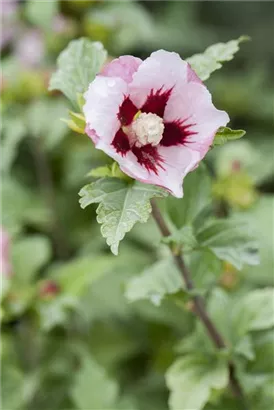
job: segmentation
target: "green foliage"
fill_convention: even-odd
[[[126,233],[130,231],[137,221],[143,223],[148,220],[151,210],[150,199],[157,196],[159,197],[167,195],[163,189],[148,185],[142,184],[137,181],[130,183],[120,180],[103,178],[82,188],[79,194],[81,196],[80,203],[82,208],[86,208],[89,204],[99,203],[97,210],[97,221],[102,224],[101,231],[112,251],[117,256],[119,243],[124,237]]]
[[[15,119],[9,118],[5,118],[4,121],[2,131],[6,138],[1,139],[1,160],[2,158],[1,166],[1,170],[4,174],[9,172],[18,152],[19,146],[20,143],[26,134],[26,127],[23,119],[20,117]]]
[[[238,305],[238,311],[239,315],[238,319],[242,325],[241,332],[264,330],[270,328],[274,326],[274,307],[273,305],[274,291],[271,287],[259,290],[255,290],[247,294],[241,301]]]
[[[5,365],[4,372],[5,376],[2,381],[1,392],[1,396],[3,408],[7,409],[18,410],[21,408],[22,402],[23,386],[24,376],[20,370],[13,366],[8,367],[6,363]],[[14,390],[14,386],[16,386],[15,392]]]
[[[56,0],[47,1],[39,2],[35,0],[27,0],[25,8],[25,14],[27,18],[30,22],[36,26],[40,27],[43,29],[48,30],[52,29],[53,17],[57,14],[58,10],[58,1]]]
[[[227,378],[227,362],[233,361],[250,410],[270,410],[273,406],[274,341],[273,306],[273,161],[273,97],[272,76],[273,47],[270,41],[273,29],[273,3],[239,2],[236,14],[233,2],[159,2],[37,1],[18,1],[3,21],[5,36],[1,57],[2,73],[1,83],[2,105],[1,171],[2,225],[10,237],[9,258],[12,268],[10,276],[2,276],[1,315],[2,408],[12,410],[108,409],[113,410],[165,410],[169,409],[242,410],[242,404],[231,394]],[[83,212],[78,204],[77,193],[88,177],[103,178],[112,186],[123,186],[114,202],[112,190],[103,200],[109,219],[114,215],[114,225],[119,227],[116,234],[111,226],[110,238],[118,241],[135,219],[135,187],[165,193],[158,188],[135,183],[121,172],[118,166],[84,136],[83,94],[106,60],[106,52],[93,41],[101,41],[111,59],[127,53],[143,59],[158,48],[177,52],[183,57],[193,55],[190,59],[201,76],[207,76],[235,53],[239,45],[237,41],[212,46],[202,55],[194,55],[210,45],[242,32],[243,22],[253,41],[245,46],[235,61],[210,78],[209,86],[215,106],[228,112],[235,129],[221,128],[214,139],[219,149],[212,149],[205,158],[210,174],[202,164],[184,179],[184,198],[179,200],[170,196],[157,201],[172,235],[163,240],[152,217],[145,223],[136,223],[124,238],[117,257],[111,255],[96,220],[95,206],[90,206]],[[227,348],[218,353],[193,310],[192,294],[203,295],[209,315],[226,341]],[[170,257],[169,246],[176,254],[182,252],[195,286],[195,292],[186,292],[182,278]],[[65,47],[51,85],[56,91],[49,94],[47,88],[49,77],[55,70],[57,54]],[[32,65],[32,57],[39,57],[36,48],[41,40],[44,51],[41,60]],[[129,217],[123,202],[129,189],[132,205]],[[38,178],[48,172],[50,189],[42,184],[38,187]],[[45,171],[33,146],[39,147],[47,162]],[[253,227],[259,244],[260,265],[249,265],[257,259],[257,245],[253,238]],[[27,34],[36,32],[35,43],[24,43]],[[68,114],[66,99],[59,90],[72,100],[74,107]],[[241,127],[248,130],[244,140],[233,141],[242,134]],[[115,225],[123,207],[123,224]],[[147,218],[150,214],[148,198],[144,200]],[[69,118],[66,125],[59,118]]]
[[[208,311],[216,326],[226,340],[230,355],[239,355],[244,357],[249,360],[254,360],[256,356],[252,339],[253,331],[266,330],[273,327],[273,315],[274,311],[273,300],[273,288],[266,288],[259,290],[254,290],[249,292],[245,295],[231,295],[219,288],[215,288],[211,294],[208,303]],[[198,324],[194,333],[188,338],[182,340],[178,347],[179,352],[194,352],[204,339],[206,334],[204,329],[201,324]],[[201,349],[207,354],[213,350],[212,343],[206,341]]]
[[[48,263],[52,253],[51,248],[50,242],[48,238],[38,235],[34,235],[24,238],[18,240],[13,244],[11,258],[12,256],[12,264],[13,268],[16,273],[16,279],[19,283],[22,282],[30,282],[43,266]]]
[[[86,125],[84,116],[81,114],[70,111],[69,112],[70,119],[64,119],[62,118],[61,120],[66,123],[69,128],[74,131],[81,134],[85,134],[85,127]]]
[[[258,244],[254,237],[252,230],[248,224],[237,219],[225,220],[220,219],[218,220],[209,221],[197,231],[196,236],[198,242],[201,247],[204,247],[209,249],[220,259],[228,261],[238,269],[242,269],[244,263],[251,265],[256,265],[259,263],[258,254]]]
[[[33,101],[28,107],[26,111],[26,124],[29,135],[35,138],[40,138],[47,149],[53,149],[56,145],[60,143],[67,133],[67,128],[60,118],[65,115],[66,111],[66,106],[63,101],[59,99],[54,101],[50,101],[49,99],[41,99],[38,101]]]
[[[88,176],[90,176],[98,178],[103,177],[115,178],[126,179],[124,180],[130,181],[130,177],[129,177],[120,170],[118,163],[114,162],[110,165],[103,166],[96,168],[92,169],[88,174]]]
[[[245,220],[247,224],[252,224],[256,230],[256,237],[258,238],[259,248],[260,264],[257,266],[252,266],[244,270],[243,274],[248,277],[251,282],[258,284],[273,285],[274,276],[273,273],[274,260],[273,243],[273,228],[272,223],[270,223],[274,207],[274,199],[273,195],[262,195],[254,206],[238,216]]]
[[[106,59],[107,54],[102,44],[97,42],[92,42],[84,38],[72,41],[64,51],[60,55],[57,62],[58,70],[52,75],[49,86],[49,90],[60,90],[77,108],[77,94],[82,93],[86,91],[90,83],[95,77],[95,76],[100,70]]]
[[[113,408],[116,402],[118,394],[118,387],[117,383],[109,378],[104,368],[100,366],[86,353],[82,360],[82,364],[80,369],[76,374],[71,393],[73,399],[78,409],[86,410],[87,408],[92,410],[103,409],[101,410]]]
[[[209,399],[212,391],[223,389],[227,386],[228,380],[228,370],[225,361],[221,359],[217,360],[213,357],[205,357],[197,353],[194,355],[188,355],[178,359],[168,370],[166,376],[167,385],[171,392],[169,400],[169,406],[171,410],[203,409],[205,404]]]
[[[178,245],[183,248],[184,253],[188,252],[194,249],[198,244],[194,234],[193,227],[191,226],[185,225],[187,226],[184,226],[180,229],[176,231],[171,235],[162,239],[163,243],[171,244],[172,247],[174,245],[172,244]]]
[[[225,127],[220,127],[214,138],[213,145],[214,146],[224,145],[227,142],[239,139],[243,137],[246,133],[244,130],[232,130],[231,128]]]
[[[105,257],[83,256],[70,261],[69,263],[65,263],[52,268],[48,271],[48,275],[58,281],[59,284],[66,295],[79,296],[86,288],[103,275],[112,267],[113,268],[114,263],[113,258],[104,256]]]
[[[180,274],[175,266],[173,261],[169,259],[158,262],[151,266],[138,276],[133,276],[127,284],[125,292],[125,297],[131,302],[142,299],[148,299],[157,306],[159,306],[164,296],[175,293],[182,290],[183,284]]]
[[[200,164],[197,170],[187,175],[184,181],[184,197],[179,200],[170,196],[166,201],[166,207],[168,215],[173,223],[178,229],[185,225],[191,224],[203,209],[209,205],[211,201],[211,185],[208,173],[203,164]]]
[[[203,54],[197,54],[187,59],[187,60],[193,69],[200,78],[203,81],[207,80],[210,76],[212,72],[221,68],[223,62],[229,61],[233,59],[235,53],[239,51],[239,45],[241,42],[249,40],[248,36],[243,36],[236,40],[232,40],[226,43],[218,43],[207,48]]]

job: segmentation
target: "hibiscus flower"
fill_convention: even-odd
[[[211,94],[186,61],[182,60],[177,53],[160,50],[153,53],[144,61],[132,56],[122,56],[106,65],[90,85],[84,96],[86,101],[83,109],[86,121],[86,132],[93,141],[96,147],[101,150],[118,162],[122,171],[131,177],[142,182],[161,186],[167,189],[176,197],[183,197],[182,185],[184,177],[198,165],[208,151],[219,127],[226,125],[229,120],[227,113],[216,109],[212,103]]]

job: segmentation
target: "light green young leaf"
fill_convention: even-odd
[[[101,231],[112,251],[117,256],[119,243],[124,237],[126,233],[130,231],[137,221],[143,223],[148,220],[151,210],[150,199],[157,196],[162,197],[167,195],[167,192],[160,188],[150,185],[146,185],[136,181],[130,183],[114,178],[103,178],[82,188],[79,194],[81,196],[80,203],[81,207],[84,208],[93,203],[99,203],[97,210],[97,221],[102,224]]]
[[[38,235],[34,235],[27,237],[23,238],[13,243],[11,255],[12,259],[12,264],[14,272],[16,276],[15,277],[18,282],[29,282],[49,260],[52,252],[50,243],[49,238]]]
[[[115,178],[126,179],[124,180],[130,181],[130,177],[129,177],[120,170],[119,165],[115,162],[114,161],[111,165],[101,166],[97,168],[93,168],[87,175],[89,176],[102,178],[103,177]]]
[[[179,200],[171,196],[167,198],[166,203],[167,213],[173,224],[178,228],[180,228],[185,225],[191,224],[202,210],[211,202],[211,187],[210,178],[204,164],[200,164],[200,166],[193,172],[187,175],[184,181],[184,197]]]
[[[29,187],[18,182],[18,180],[10,178],[2,178],[1,184],[2,212],[2,224],[9,233],[13,234],[18,233],[22,230],[24,223],[27,223],[42,226],[48,223],[50,216],[49,211],[37,193],[29,190]]]
[[[118,398],[118,384],[108,376],[104,368],[97,363],[87,354],[82,358],[82,365],[75,377],[74,384],[71,391],[71,396],[77,409],[82,410],[108,410],[114,408]]]
[[[173,244],[173,243],[183,247],[184,251],[185,252],[189,251],[196,247],[198,244],[195,237],[192,226],[185,225],[181,229],[176,231],[171,235],[162,239],[163,242],[169,244]]]
[[[199,77],[203,81],[207,80],[210,76],[210,74],[216,70],[221,68],[223,62],[232,60],[236,52],[239,51],[239,44],[250,39],[246,36],[242,36],[236,40],[232,40],[226,43],[218,43],[207,48],[204,53],[195,55],[187,59],[188,62]]]
[[[79,257],[61,265],[48,269],[47,275],[57,280],[61,287],[64,294],[74,296],[78,296],[90,285],[115,266],[115,260],[110,256],[85,256],[83,257]]]
[[[59,56],[57,62],[58,70],[52,75],[49,86],[49,90],[60,90],[78,109],[78,99],[79,93],[83,93],[87,90],[89,85],[94,79],[97,73],[99,72],[107,57],[107,53],[102,44],[98,42],[92,42],[84,38],[71,41],[68,46]]]
[[[37,310],[39,314],[40,321],[40,325],[42,330],[47,332],[54,328],[54,327],[62,325],[63,326],[68,322],[72,311],[78,309],[78,300],[70,296],[64,295],[55,298],[49,302],[48,301],[44,301],[38,304],[37,305]]]
[[[274,279],[273,270],[274,263],[273,240],[273,223],[269,223],[273,214],[274,204],[274,196],[269,194],[265,194],[260,196],[259,199],[255,205],[240,215],[239,217],[244,218],[248,224],[254,224],[257,232],[256,238],[258,237],[260,258],[260,265],[252,267],[246,267],[243,274],[247,276],[253,283],[259,285],[259,286],[273,284]]]
[[[254,238],[252,230],[250,229],[250,225],[242,221],[236,220],[232,220],[219,219],[210,221],[203,226],[197,233],[196,236],[197,240],[202,247],[208,248],[219,258],[229,262],[238,269],[242,269],[244,264],[255,265],[259,263],[258,252],[258,246],[257,242]]]
[[[220,127],[217,132],[214,138],[213,145],[214,146],[224,145],[226,142],[236,140],[241,138],[247,133],[243,130],[232,130],[231,128],[227,127]]]
[[[4,122],[3,127],[3,133],[4,137],[1,141],[1,171],[8,173],[10,169],[17,154],[19,144],[26,134],[26,126],[22,117],[22,116],[12,118],[3,118]]]
[[[247,331],[253,331],[264,330],[270,328],[274,326],[274,288],[265,288],[263,289],[257,289],[250,292],[243,298],[237,303],[236,308],[235,321],[239,322],[238,326]]]
[[[53,18],[57,14],[58,10],[58,1],[54,0],[46,1],[28,0],[25,5],[25,14],[28,20],[33,24],[42,28],[43,29],[48,30],[52,29]]]
[[[254,360],[255,358],[255,354],[250,335],[245,335],[247,336],[243,337],[235,347],[234,350],[235,353],[244,357],[249,360]]]
[[[148,299],[157,306],[160,305],[162,300],[166,295],[175,293],[181,290],[183,283],[179,273],[176,267],[171,259],[165,259],[167,260],[158,261],[150,267],[144,270],[144,272],[131,278],[126,285],[125,293],[125,297],[131,302],[142,299]]]
[[[60,143],[67,133],[68,132],[67,127],[60,119],[62,117],[66,115],[67,110],[66,106],[62,100],[56,100],[42,99],[38,101],[35,101],[28,106],[26,113],[26,125],[30,136],[41,139],[45,148],[50,149],[54,148],[58,143]]]
[[[207,289],[215,285],[219,278],[222,271],[222,262],[211,250],[207,249],[202,249],[200,250],[195,250],[191,253],[190,264],[190,271],[192,272],[194,281],[197,289]]]
[[[7,363],[3,366],[2,362],[2,369],[1,402],[2,406],[0,408],[12,410],[17,410],[22,409],[22,399],[24,392],[24,375],[22,371],[18,368],[13,365]]]
[[[169,400],[169,408],[172,410],[198,410],[203,409],[210,397],[212,390],[219,390],[225,388],[228,382],[228,369],[225,361],[216,359],[216,358],[197,353],[195,354],[190,354],[184,357],[177,359],[173,365],[168,370],[166,374],[166,382],[168,387],[171,392]]]

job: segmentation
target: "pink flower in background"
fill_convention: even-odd
[[[74,29],[74,25],[73,21],[65,17],[61,14],[57,14],[59,15],[54,16],[52,25],[52,29],[54,33],[61,34],[72,34]]]
[[[17,33],[17,29],[18,23],[16,20],[16,15],[18,7],[18,0],[0,0],[1,21],[2,25],[1,29],[0,44],[1,49],[5,47],[8,43],[14,39]]]
[[[131,56],[123,56],[106,65],[101,72],[90,85],[85,95],[86,102],[83,108],[86,120],[86,131],[95,144],[96,148],[100,149],[118,162],[122,171],[133,178],[146,183],[158,185],[164,187],[177,197],[183,197],[182,182],[185,175],[196,167],[208,151],[218,128],[227,124],[229,117],[224,111],[220,111],[215,108],[212,102],[210,93],[190,67],[188,63],[184,61],[176,53],[159,50],[143,61]]]
[[[36,67],[34,66],[39,66],[42,61],[44,57],[45,52],[45,48],[44,44],[43,37],[40,31],[36,29],[32,29],[21,33],[15,45],[15,54],[19,60],[22,65],[27,68]]]
[[[11,268],[9,252],[10,244],[9,237],[7,233],[1,228],[0,231],[0,240],[1,256],[0,254],[1,262],[1,274],[6,276],[10,276],[12,272],[12,268]]]

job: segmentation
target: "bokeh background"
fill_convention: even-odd
[[[78,191],[91,179],[86,176],[91,169],[109,161],[102,152],[95,150],[87,136],[72,133],[60,119],[68,116],[69,102],[59,94],[47,92],[48,81],[55,68],[57,56],[70,40],[84,36],[103,43],[112,57],[130,53],[145,59],[153,50],[161,48],[178,52],[183,58],[202,51],[211,44],[236,38],[245,33],[253,39],[243,45],[233,61],[227,63],[207,81],[216,105],[230,114],[232,128],[243,128],[248,132],[244,139],[214,150],[206,158],[213,180],[213,197],[224,213],[239,213],[256,227],[260,245],[261,265],[239,271],[225,263],[218,279],[219,285],[229,291],[239,291],[273,284],[273,248],[274,163],[273,158],[274,3],[270,2],[117,1],[29,1],[1,0],[2,25],[1,40],[1,114],[2,120],[1,165],[2,226],[7,243],[5,252],[9,255],[9,264],[2,267],[2,382],[3,410],[19,410],[106,409],[108,403],[117,402],[110,408],[133,410],[167,409],[167,391],[164,381],[164,372],[174,358],[173,343],[189,332],[193,324],[189,312],[184,312],[170,300],[157,308],[147,301],[128,304],[123,296],[124,282],[133,274],[139,273],[165,250],[158,246],[160,237],[152,221],[147,225],[137,225],[122,244],[118,258],[111,255],[96,222],[94,209],[81,210],[78,203]]]

